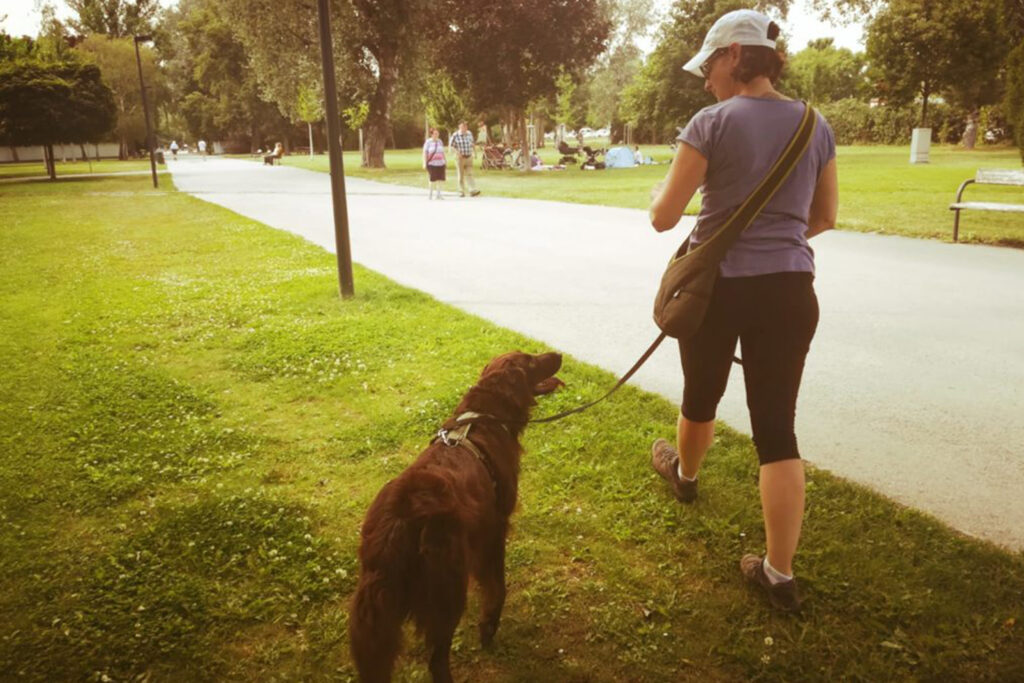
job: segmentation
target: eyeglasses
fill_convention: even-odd
[[[699,67],[701,73],[705,79],[709,78],[712,66],[715,59],[729,51],[728,48],[719,48],[714,51]]]

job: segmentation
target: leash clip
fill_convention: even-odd
[[[436,434],[436,438],[440,439],[444,445],[449,446],[449,447],[455,445],[455,442],[448,438],[448,430],[442,427]]]

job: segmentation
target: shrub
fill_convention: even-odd
[[[837,144],[906,144],[910,142],[911,133],[918,121],[918,105],[914,104],[902,107],[882,105],[874,106],[855,98],[847,98],[833,102],[821,104],[818,109],[828,120],[835,134]],[[932,130],[932,140],[936,142],[957,142],[962,136],[965,124],[965,116],[963,112],[946,104],[931,104],[929,108],[928,123]]]
[[[1024,41],[1010,53],[1007,59],[1006,66],[1007,79],[1005,99],[1003,104],[1008,123],[1013,129],[1014,140],[1021,154],[1024,163]]]

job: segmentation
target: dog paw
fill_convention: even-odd
[[[481,646],[486,649],[491,647],[499,624],[496,622],[486,622],[480,623],[478,627]]]

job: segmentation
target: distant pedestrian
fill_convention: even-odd
[[[200,139],[197,143],[198,153],[202,156],[205,162],[205,156],[207,152],[207,144],[204,139]]]
[[[176,161],[178,152],[179,146],[176,140],[172,140],[169,148],[172,154],[172,156]]]
[[[476,196],[481,193],[476,187],[472,172],[472,167],[475,156],[475,142],[472,134],[468,130],[467,122],[464,120],[459,123],[458,131],[451,136],[449,146],[455,155],[457,163],[457,173],[460,195],[464,197],[468,191],[471,196]]]
[[[439,130],[435,128],[430,128],[430,136],[423,146],[423,164],[428,173],[429,199],[433,199],[436,190],[437,199],[443,199],[442,192],[442,184],[446,179],[446,164],[445,147],[439,136]]]

